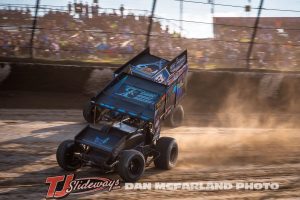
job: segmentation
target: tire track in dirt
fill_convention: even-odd
[[[180,127],[174,129],[164,128],[162,134],[176,138],[180,148],[179,162],[175,169],[168,171],[158,170],[152,167],[148,168],[140,182],[187,182],[220,181],[237,181],[276,182],[280,183],[280,189],[276,191],[238,191],[234,190],[224,191],[188,191],[184,190],[174,191],[148,190],[132,191],[123,189],[119,192],[101,192],[82,195],[71,195],[65,199],[125,199],[129,200],[138,199],[204,199],[270,199],[275,198],[296,199],[300,197],[300,137],[298,128],[288,127],[277,128],[237,127],[222,127],[213,126],[209,127],[197,126],[197,120],[202,120],[203,116],[193,115],[186,120],[193,125]],[[46,177],[66,174],[57,165],[55,158],[56,147],[63,140],[71,138],[85,125],[81,118],[81,111],[75,110],[62,111],[58,110],[4,110],[0,115],[0,199],[44,199],[48,187],[44,183]],[[79,177],[100,176],[105,176],[118,179],[118,174],[101,174],[98,169],[86,167],[76,173]],[[217,119],[216,115],[206,115],[212,121]],[[284,118],[284,115],[277,114],[278,118]],[[27,116],[26,121],[21,119]],[[253,118],[258,117],[252,114]]]

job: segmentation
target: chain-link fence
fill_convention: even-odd
[[[33,24],[36,8],[34,4],[0,4],[0,56],[21,58],[28,57],[39,58],[51,60],[72,60],[123,63],[145,47],[149,22],[150,10],[134,9],[129,9],[122,5],[117,8],[104,8],[95,3],[91,4],[77,3],[69,3],[64,6],[57,6],[40,4],[37,11],[35,27]],[[185,49],[188,49],[190,66],[198,68],[246,68],[248,61],[251,68],[262,68],[284,70],[299,70],[300,42],[300,17],[261,17],[257,28],[254,25],[257,18],[252,16],[246,17],[211,17],[212,21],[194,19],[172,18],[162,17],[158,11],[153,18],[153,22],[150,34],[150,45],[152,53],[170,59]],[[196,38],[186,37],[182,23],[184,27],[193,26],[210,25],[213,29],[213,36],[208,38]],[[243,6],[237,6],[229,4],[217,4],[212,1],[207,2],[182,0],[183,5],[205,5],[215,9],[216,6],[250,10],[249,5]],[[280,12],[300,12],[296,10],[285,10],[275,9]],[[254,40],[250,40],[256,28],[256,34]],[[252,43],[253,47],[249,55],[249,47]],[[35,33],[32,44],[31,39],[33,31]],[[182,9],[183,14],[190,11]],[[253,12],[259,9],[253,6]],[[271,9],[264,7],[263,11]]]

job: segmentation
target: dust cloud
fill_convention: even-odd
[[[9,64],[7,63],[0,63],[0,84],[9,76],[11,72],[11,68]]]
[[[84,93],[91,96],[95,95],[105,87],[113,78],[113,71],[110,69],[94,69],[90,74],[90,75],[88,79],[85,84],[84,89]]]
[[[299,83],[299,77],[291,77],[283,74],[265,75],[247,75],[242,77],[229,76],[225,74],[213,79],[202,76],[191,77],[193,84],[198,82],[197,87],[192,87],[187,100],[185,105],[188,109],[185,113],[193,113],[185,123],[185,127],[166,130],[166,134],[171,134],[177,139],[181,151],[190,152],[190,156],[186,156],[180,160],[180,166],[207,165],[236,165],[259,164],[293,163],[299,162],[300,148],[299,121],[300,123],[299,114],[295,106],[299,106],[298,96],[295,83]],[[214,110],[205,110],[201,113],[201,108],[206,107],[214,107]],[[204,97],[212,97],[211,101],[200,99]]]

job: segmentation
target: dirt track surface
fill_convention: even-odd
[[[280,189],[276,191],[269,190],[265,191],[246,191],[242,190],[216,191],[205,192],[201,191],[188,191],[184,190],[174,191],[145,190],[141,191],[124,190],[108,192],[97,192],[79,195],[71,194],[67,199],[156,199],[278,199],[300,199],[300,128],[290,126],[279,126],[275,128],[267,127],[259,128],[255,126],[222,126],[216,126],[222,116],[207,115],[188,115],[186,121],[182,127],[171,129],[163,128],[162,135],[176,138],[180,148],[179,162],[175,169],[168,171],[157,170],[152,166],[148,168],[140,182],[187,182],[210,181],[233,181],[276,182],[280,183]],[[81,128],[86,124],[81,117],[81,111],[77,110],[24,110],[0,109],[0,199],[44,199],[49,185],[44,184],[46,177],[67,174],[57,166],[55,155],[56,149],[60,142],[67,139],[72,139]],[[96,169],[86,167],[77,172],[78,177],[104,177],[118,178],[117,174],[102,174]],[[300,119],[300,115],[295,114],[291,115],[276,114],[272,116],[281,119]],[[205,119],[212,122],[213,126],[199,126],[200,121]],[[257,114],[251,114],[249,120],[262,117]],[[223,117],[227,119],[228,115]]]

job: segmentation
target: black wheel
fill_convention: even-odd
[[[56,157],[58,165],[62,168],[67,171],[74,171],[79,168],[81,167],[81,161],[77,158],[74,157],[75,147],[74,141],[72,140],[65,140],[67,141],[63,141],[59,146],[56,153]]]
[[[96,120],[98,120],[100,116],[100,111],[96,108],[95,110],[95,106],[90,103],[92,102],[88,102],[85,106],[83,110],[83,116],[85,120],[89,123],[93,123],[98,121]]]
[[[120,159],[118,165],[118,172],[120,176],[124,181],[129,182],[135,182],[143,175],[145,166],[145,160],[143,154],[136,150],[123,150],[120,155]]]
[[[181,125],[183,121],[184,117],[184,110],[182,105],[177,105],[179,106],[176,106],[172,112],[168,117],[166,120],[167,125],[173,127],[177,127]]]
[[[178,146],[176,140],[172,138],[168,137],[163,137],[159,139],[158,139],[155,146],[156,150],[160,153],[159,157],[154,160],[155,167],[168,170],[173,168],[176,164],[178,156]]]

